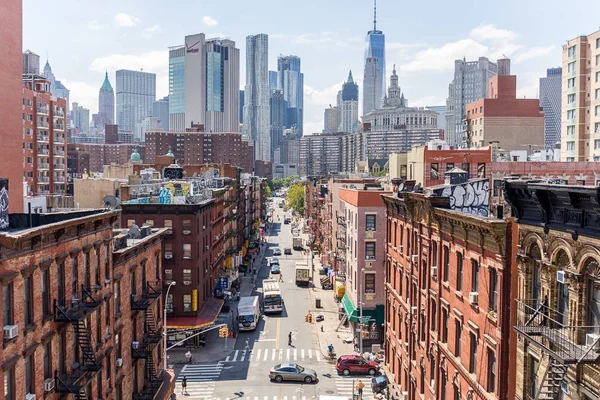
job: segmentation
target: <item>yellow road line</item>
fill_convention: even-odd
[[[277,317],[276,339],[276,349],[279,348],[280,332],[281,319]]]

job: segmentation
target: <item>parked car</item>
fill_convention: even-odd
[[[285,218],[284,220],[284,224],[289,224],[291,223],[291,219],[289,218]]]
[[[385,375],[379,375],[381,376],[373,377],[371,380],[371,387],[374,393],[380,393],[385,389],[387,388],[387,379]]]
[[[271,271],[270,269],[271,274],[280,274],[280,268],[279,264],[273,264],[271,267]]]
[[[276,257],[272,257],[268,259],[268,266],[271,266],[275,264],[279,265],[279,259]]]
[[[279,248],[275,248],[273,251],[273,256],[281,256],[282,253],[280,249]]]
[[[378,365],[376,362],[367,360],[359,356],[353,355],[346,355],[338,358],[336,364],[336,368],[337,372],[347,376],[351,374],[374,375],[376,374],[378,369]]]
[[[292,249],[290,248],[285,248],[284,250],[284,254],[287,255],[292,255]]]
[[[293,363],[288,363],[284,364],[277,364],[270,370],[269,374],[269,378],[277,382],[281,382],[285,380],[302,381],[309,384],[317,381],[317,374],[314,370],[305,368],[297,364]]]

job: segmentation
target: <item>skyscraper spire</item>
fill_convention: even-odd
[[[376,25],[376,0],[374,0],[374,18],[373,22],[374,26],[373,30],[375,31],[377,30]]]

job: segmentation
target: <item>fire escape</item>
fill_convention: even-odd
[[[336,211],[336,217],[337,221],[338,229],[336,233],[336,258],[338,262],[338,271],[337,276],[343,278],[341,277],[345,277],[346,269],[346,219],[344,215],[339,215]]]
[[[73,362],[71,371],[55,371],[55,391],[64,395],[73,394],[76,400],[89,400],[86,391],[86,387],[102,368],[102,363],[96,356],[91,338],[90,327],[87,321],[88,317],[102,305],[102,300],[96,300],[92,292],[91,288],[81,285],[81,291],[70,298],[62,301],[54,300],[54,318],[56,322],[68,323],[73,325],[76,356],[76,362]]]
[[[142,342],[137,341],[133,341],[131,345],[132,359],[136,361],[141,359],[145,360],[145,368],[144,387],[142,391],[133,394],[133,400],[149,400],[153,399],[156,393],[160,388],[162,381],[156,369],[156,362],[154,358],[154,349],[161,340],[162,336],[161,332],[161,328],[157,326],[157,317],[155,317],[152,306],[161,295],[161,287],[159,281],[153,283],[147,282],[143,290],[141,295],[131,295],[131,311],[144,311],[144,330]]]
[[[547,358],[547,367],[538,382],[537,386],[530,387],[527,394],[529,398],[542,399],[559,399],[562,388],[563,381],[569,367],[597,363],[600,359],[599,346],[600,336],[588,334],[590,330],[597,332],[600,327],[574,326],[565,325],[561,322],[565,316],[560,311],[549,308],[547,299],[542,300],[527,300],[517,299],[518,322],[514,329],[520,335],[530,344],[536,346]]]

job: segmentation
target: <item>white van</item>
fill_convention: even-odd
[[[255,330],[257,326],[260,315],[260,305],[258,296],[248,296],[246,297],[241,297],[238,306],[237,318],[238,320],[238,326],[240,331],[248,331]]]

